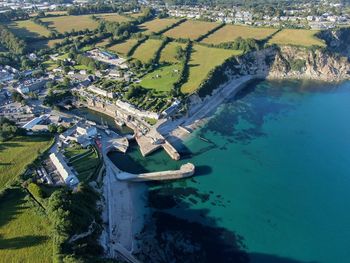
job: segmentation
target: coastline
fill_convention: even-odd
[[[192,111],[194,113],[189,116],[184,116],[177,120],[171,121],[167,121],[158,128],[161,134],[167,134],[166,137],[169,142],[178,146],[182,143],[185,138],[192,134],[192,132],[206,123],[210,117],[208,116],[212,113],[226,100],[234,96],[245,87],[251,81],[258,78],[258,76],[250,75],[240,77],[236,78],[232,78],[227,82],[221,85],[213,91],[213,94],[202,99],[198,97],[194,98],[190,106],[190,115]]]

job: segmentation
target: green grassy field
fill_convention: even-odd
[[[41,19],[41,20],[49,25],[49,27],[54,29],[61,33],[68,32],[72,31],[73,28],[76,31],[78,31],[86,29],[93,30],[97,28],[98,24],[97,22],[91,19],[91,15],[82,15],[80,16],[68,16],[46,17]]]
[[[140,84],[142,86],[145,88],[149,89],[153,89],[159,92],[166,92],[171,90],[173,86],[174,83],[179,79],[180,75],[181,65],[179,64],[173,64],[175,65],[170,65],[161,67],[154,71],[146,75],[142,80]]]
[[[36,136],[30,137],[17,137],[5,142],[0,143],[0,190],[17,178],[20,174],[24,172],[26,166],[31,163],[36,159],[39,154],[39,152],[43,152],[50,147],[52,143],[52,139],[47,137],[40,137]]]
[[[132,38],[127,40],[112,46],[108,48],[108,50],[122,55],[126,55],[135,44],[137,43],[137,39]]]
[[[134,53],[132,57],[139,60],[144,63],[148,63],[154,56],[155,52],[160,48],[162,42],[161,40],[153,39],[148,39],[148,40],[139,46]]]
[[[187,20],[186,22],[182,23],[178,26],[164,33],[164,35],[177,39],[177,38],[181,38],[194,40],[203,35],[217,26],[218,26],[218,23],[211,22],[207,22],[191,20]]]
[[[99,18],[101,18],[107,21],[114,22],[126,22],[131,20],[132,19],[126,16],[115,13],[107,13],[105,14],[96,14],[95,16]]]
[[[275,35],[274,35],[269,42],[271,44],[286,45],[307,46],[317,45],[318,46],[325,46],[325,43],[320,39],[315,36],[319,31],[315,30],[295,29],[284,29]]]
[[[179,62],[176,58],[176,49],[178,45],[184,49],[186,46],[185,44],[181,43],[173,42],[171,42],[167,44],[162,51],[160,59],[160,62],[175,63]]]
[[[33,22],[34,21],[28,20],[24,20],[22,21],[15,21],[9,24],[8,25],[8,26],[12,32],[16,35],[21,38],[28,38],[43,37],[48,37],[50,33],[50,31],[44,27]]]
[[[155,19],[144,23],[139,26],[140,30],[144,32],[143,33],[147,34],[156,33],[177,22],[179,20],[172,18],[166,18],[162,19]]]
[[[230,25],[225,25],[225,26],[216,31],[212,34],[210,35],[202,41],[203,43],[212,44],[217,44],[229,42],[233,42],[236,38],[241,37],[245,39],[250,38],[252,38],[258,40],[264,39],[271,35],[277,31],[277,29],[269,28],[260,28],[244,26]]]
[[[52,262],[52,241],[50,236],[49,221],[44,215],[39,215],[35,210],[25,199],[25,194],[23,190],[18,188],[13,189],[9,189],[7,193],[0,198],[0,262],[22,262],[35,263],[33,262],[47,263]]]
[[[91,175],[92,176],[100,162],[98,155],[95,149],[91,148],[85,149],[77,147],[79,148],[67,148],[65,154],[66,157],[69,158],[69,163],[75,170],[78,174],[77,176],[80,181],[84,181],[90,179]]]
[[[211,69],[218,65],[222,64],[226,59],[232,56],[241,54],[241,51],[220,49],[216,48],[209,48],[204,46],[198,45],[194,45],[189,64],[189,76],[188,80],[181,88],[181,92],[186,94],[195,92],[199,87],[201,83],[207,76]]]

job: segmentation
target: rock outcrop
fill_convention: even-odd
[[[246,55],[239,57],[232,69],[228,68],[226,70],[226,74],[253,75],[264,78],[271,79],[308,79],[332,82],[342,81],[350,78],[350,66],[349,59],[322,49],[310,49],[288,46],[283,47],[272,47],[262,50],[250,53]]]
[[[333,30],[329,30],[321,31],[318,35],[318,37],[322,39],[326,42],[328,50],[334,53],[337,53],[343,56],[350,58],[350,28],[341,28],[343,29]]]

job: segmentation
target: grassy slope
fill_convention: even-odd
[[[76,158],[78,159],[76,161],[72,161],[71,164],[78,174],[78,178],[81,182],[89,178],[95,170],[97,166],[98,166],[100,161],[96,152],[92,150],[88,149],[74,148],[67,148],[65,154],[66,157],[71,158],[78,155],[87,153],[89,152],[90,153],[80,159]]]
[[[171,18],[166,18],[162,19],[155,19],[144,23],[139,26],[139,27],[145,34],[156,33],[177,22],[177,19]]]
[[[272,44],[285,45],[308,46],[316,45],[321,46],[325,46],[325,43],[320,39],[315,36],[319,31],[315,30],[293,29],[283,29],[283,30],[279,32],[275,35],[272,38],[272,39],[268,42]]]
[[[192,40],[196,39],[200,36],[205,34],[209,31],[219,25],[218,24],[218,23],[211,22],[207,22],[191,20],[187,20],[186,22],[182,23],[178,26],[166,32],[165,31],[165,35],[173,38],[188,38]]]
[[[32,38],[46,36],[44,37],[49,37],[50,31],[46,29],[46,28],[42,26],[37,24],[30,20],[24,20],[22,21],[15,21],[10,24],[9,25],[10,30],[19,37],[22,38],[30,37]]]
[[[161,40],[153,39],[148,39],[147,41],[142,44],[138,47],[133,55],[133,58],[140,60],[141,62],[148,63],[154,56],[154,55],[156,52],[160,47],[162,42]]]
[[[52,262],[52,243],[50,239],[49,220],[44,216],[39,215],[35,212],[34,208],[29,206],[28,202],[24,200],[25,195],[22,189],[15,188],[17,189],[12,189],[1,198],[0,207],[0,254],[1,262],[39,262],[41,263]]]
[[[51,139],[44,137],[17,137],[6,142],[0,143],[0,189],[3,189],[7,184],[11,182],[15,179],[22,173],[23,173],[26,166],[31,163],[37,158],[39,151],[43,152],[51,145],[52,141]]]
[[[162,67],[146,75],[142,80],[140,84],[144,87],[150,89],[154,89],[157,91],[170,91],[173,86],[173,84],[177,81],[180,76],[179,72],[182,65],[176,64],[175,65],[171,65]]]
[[[183,49],[187,46],[185,44],[181,43],[173,42],[169,42],[162,51],[160,59],[160,62],[175,63],[179,62],[176,58],[176,48],[177,46],[181,46]]]
[[[207,76],[211,69],[218,65],[222,64],[226,59],[233,55],[237,55],[241,53],[241,51],[229,50],[213,48],[209,48],[204,46],[198,45],[194,45],[189,64],[190,67],[189,72],[189,77],[187,82],[180,88],[183,93],[192,93],[196,91],[201,83]]]
[[[115,52],[122,55],[126,55],[132,47],[136,44],[137,40],[132,38],[125,41],[112,46],[107,49],[114,52]]]
[[[211,44],[217,44],[234,41],[236,38],[241,37],[245,39],[250,38],[257,39],[255,40],[260,40],[266,38],[271,35],[275,32],[277,31],[277,29],[267,28],[260,28],[244,26],[231,25],[227,25],[210,35],[201,42]]]
[[[98,24],[97,22],[91,19],[91,15],[83,15],[79,16],[66,16],[50,17],[42,18],[41,20],[49,25],[49,27],[56,29],[59,33],[69,32],[73,29],[76,31],[87,29],[93,30],[93,29],[97,28]]]

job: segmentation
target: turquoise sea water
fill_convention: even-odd
[[[156,227],[155,241],[154,245],[177,253],[175,262],[249,262],[284,262],[295,263],[300,262],[341,263],[350,261],[350,82],[335,86],[316,83],[295,81],[285,81],[279,82],[263,81],[249,84],[237,97],[222,105],[207,124],[186,141],[184,151],[188,157],[180,162],[171,161],[163,152],[158,152],[146,159],[142,158],[136,147],[132,147],[128,155],[124,156],[115,153],[110,156],[121,169],[135,172],[145,170],[151,171],[178,168],[180,164],[190,161],[197,166],[197,177],[170,183],[152,184],[148,185],[149,205],[153,213],[148,226]],[[202,141],[199,137],[205,137],[209,142]],[[189,251],[182,248],[187,247],[193,246]],[[146,226],[145,233],[150,230]]]

